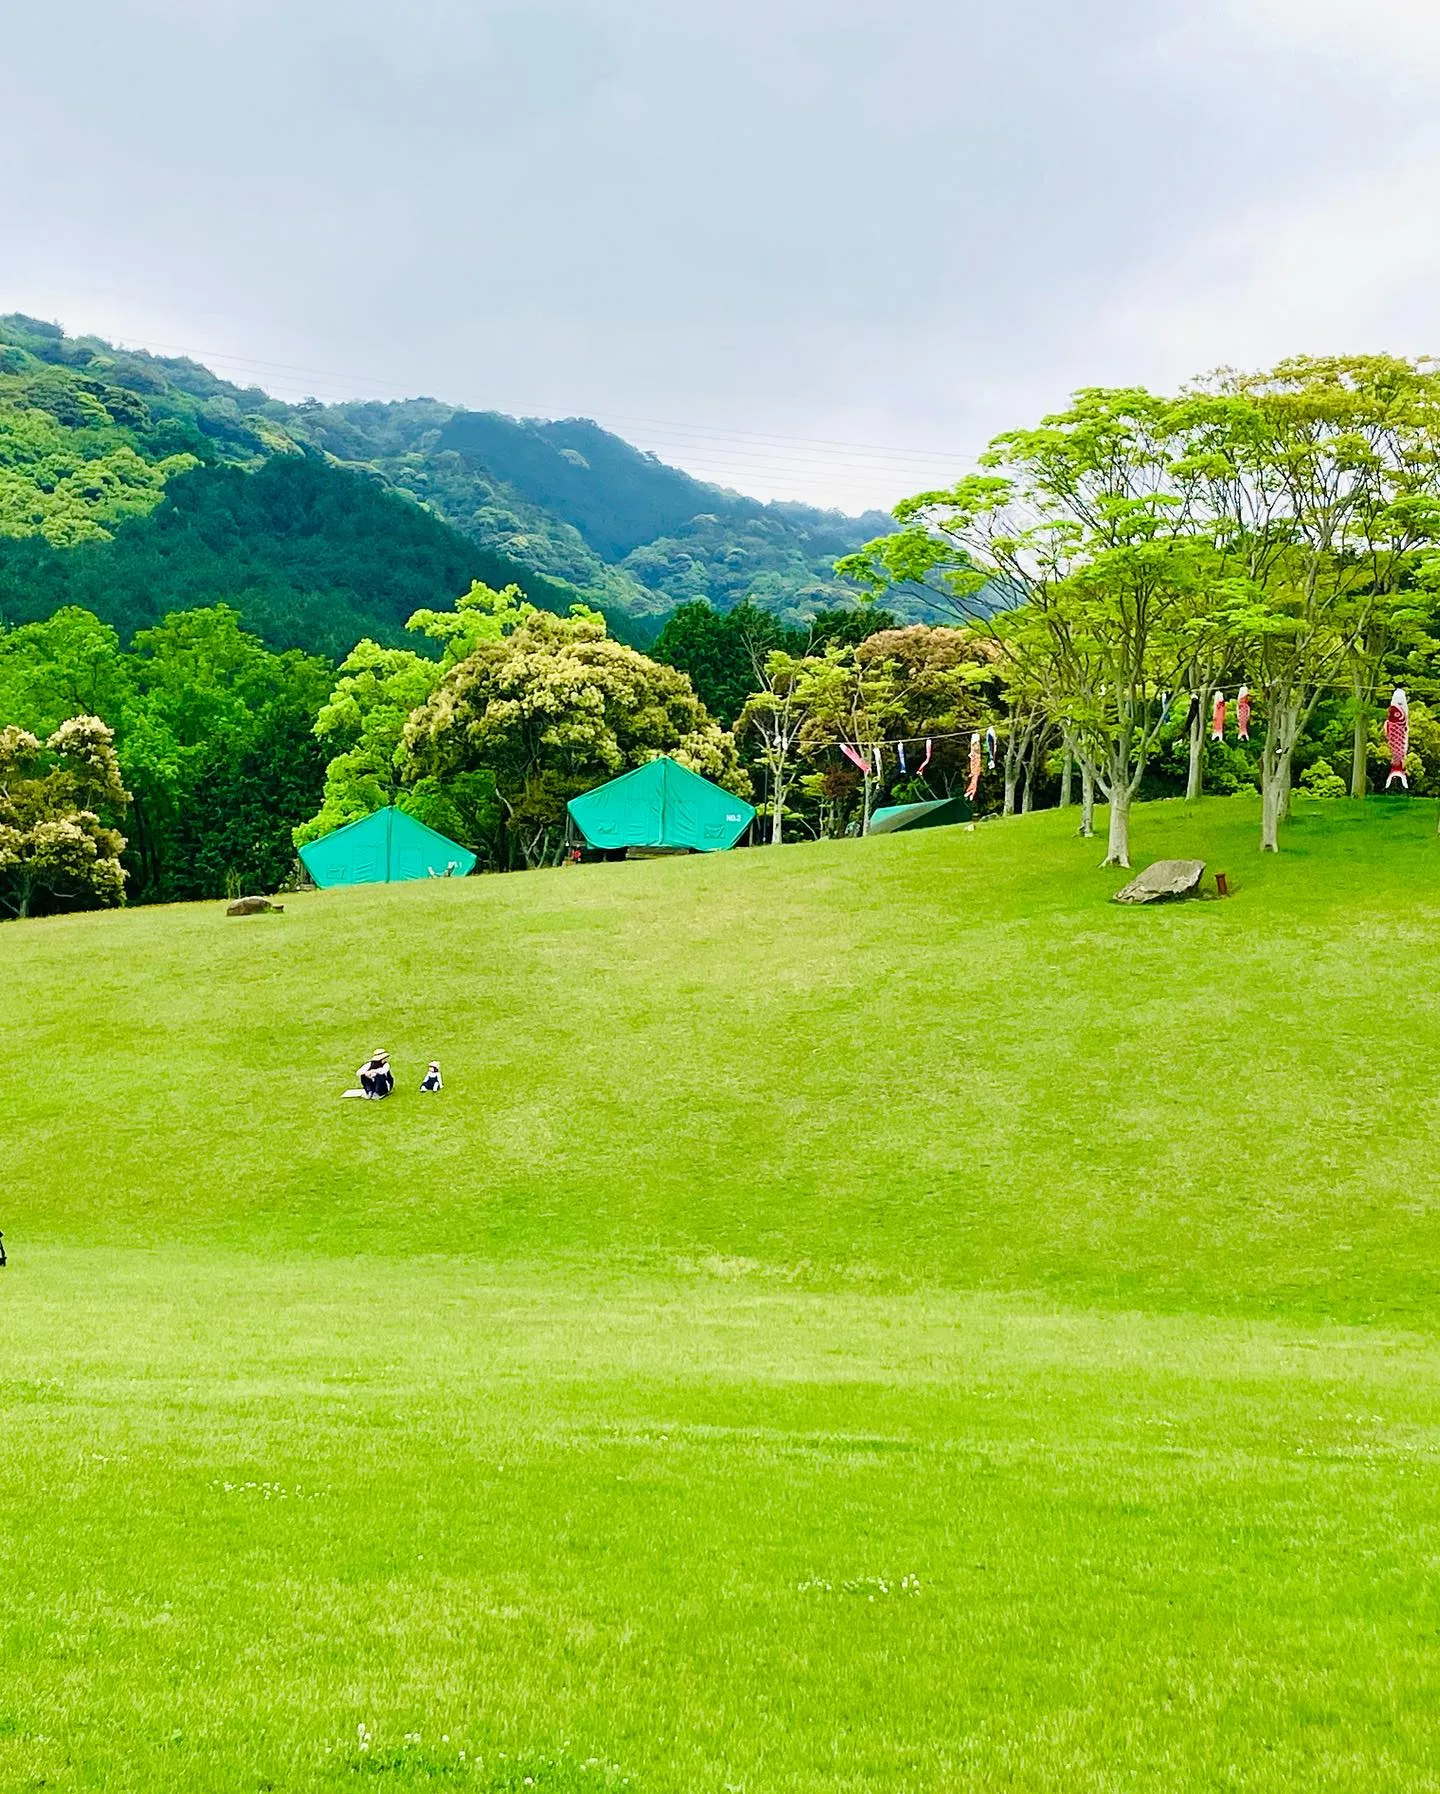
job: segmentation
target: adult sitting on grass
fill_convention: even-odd
[[[395,1080],[390,1066],[388,1053],[378,1049],[357,1072],[360,1087],[343,1092],[344,1097],[377,1100],[387,1097],[393,1090]]]

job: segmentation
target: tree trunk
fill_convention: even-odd
[[[872,777],[868,769],[864,779],[863,800],[862,835],[868,835],[869,830],[872,802]]]
[[[1352,761],[1350,795],[1356,799],[1363,799],[1367,794],[1368,775],[1369,706],[1357,691],[1352,743]]]
[[[772,845],[782,844],[783,836],[783,789],[777,777],[773,789],[773,802],[770,841]]]
[[[1029,814],[1032,809],[1032,766],[1028,758],[1024,768],[1022,785],[1020,809],[1022,814]]]
[[[1278,792],[1275,777],[1270,773],[1262,770],[1262,823],[1261,852],[1278,852],[1278,826],[1281,819],[1277,800]]]
[[[1189,748],[1189,757],[1185,798],[1187,802],[1198,800],[1203,790],[1205,712],[1209,694],[1205,692],[1202,696],[1200,713],[1190,733]]]
[[[1093,817],[1095,794],[1095,784],[1093,768],[1088,759],[1082,762],[1082,814],[1079,833],[1082,838],[1092,838],[1094,833]]]
[[[1129,852],[1129,825],[1131,796],[1127,780],[1114,778],[1109,796],[1109,818],[1107,854],[1102,866],[1116,865],[1128,869],[1130,865]]]
[[[1268,721],[1260,761],[1262,804],[1261,852],[1278,852],[1278,828],[1289,812],[1289,789],[1293,740],[1289,740],[1288,717],[1284,708],[1276,704]]]
[[[1072,806],[1073,754],[1067,746],[1063,758],[1060,788],[1059,807],[1064,809]]]

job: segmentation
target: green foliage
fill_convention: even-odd
[[[857,520],[796,505],[765,505],[699,482],[581,419],[556,424],[459,411],[431,400],[292,406],[222,380],[189,360],[124,353],[97,339],[69,339],[56,327],[17,316],[0,319],[0,615],[17,622],[42,617],[65,603],[90,608],[125,632],[177,609],[225,599],[275,646],[302,646],[341,658],[362,634],[395,646],[407,616],[478,579],[496,587],[518,582],[532,601],[563,614],[578,600],[606,615],[612,636],[643,647],[673,605],[701,596],[726,609],[750,596],[796,623],[845,596],[830,563],[884,525],[879,513]],[[252,492],[245,475],[270,473]]]
[[[126,857],[132,901],[172,900],[222,895],[237,883],[251,890],[276,888],[293,862],[292,824],[316,806],[324,762],[311,728],[332,679],[327,663],[295,651],[277,655],[241,628],[237,612],[217,606],[174,615],[137,635],[131,651],[123,652],[115,630],[86,611],[66,607],[45,621],[0,631],[0,718],[43,734],[77,711],[99,715],[113,731],[119,763],[132,796]]]
[[[504,587],[517,572],[513,564],[486,553],[417,506],[358,475],[303,456],[272,458],[253,473],[229,466],[203,468],[171,480],[166,502],[144,521],[121,531],[115,539],[58,552],[42,541],[0,541],[0,614],[17,621],[45,616],[65,605],[85,606],[126,634],[177,610],[201,606],[223,596],[248,627],[279,648],[300,647],[339,659],[364,635],[393,646],[405,640],[405,622],[416,610],[447,603],[476,579]],[[531,597],[566,605],[569,592],[528,579]]]
[[[493,774],[472,772],[401,783],[402,739],[408,718],[426,703],[446,672],[486,643],[498,642],[536,612],[515,585],[498,592],[475,581],[449,611],[425,609],[413,613],[407,627],[442,644],[442,659],[436,661],[406,649],[384,648],[370,640],[362,640],[340,666],[336,683],[315,724],[314,732],[330,756],[320,812],[292,832],[297,848],[393,803],[460,843],[479,851],[493,836],[499,819]]]
[[[293,832],[296,848],[396,802],[402,790],[396,760],[407,718],[428,699],[443,674],[439,663],[407,649],[389,649],[367,639],[361,641],[339,667],[337,681],[313,728],[328,757],[321,809]]]
[[[777,649],[796,657],[822,650],[830,643],[854,646],[871,635],[895,627],[895,614],[869,605],[820,610],[801,627],[786,627],[773,612],[748,599],[727,612],[702,599],[681,605],[667,621],[652,649],[654,657],[686,673],[708,711],[729,728],[758,686],[758,676],[768,654]]]
[[[123,899],[125,874],[119,861],[126,841],[108,819],[119,818],[128,803],[110,729],[95,716],[76,716],[63,721],[45,742],[13,724],[0,728],[0,908],[24,919],[34,911],[37,902],[63,908],[89,904],[114,905]]]
[[[1325,759],[1319,758],[1300,777],[1300,786],[1313,797],[1321,799],[1337,799],[1347,796],[1347,787],[1345,781],[1337,775]]]
[[[705,707],[726,727],[732,726],[757,685],[757,670],[771,651],[786,645],[786,632],[774,614],[747,601],[724,613],[703,599],[682,604],[669,617],[652,650],[655,658],[685,673]]]
[[[1128,806],[1167,741],[1163,694],[1243,677],[1255,694],[1262,727],[1256,766],[1263,798],[1261,848],[1275,850],[1305,729],[1337,678],[1347,675],[1363,715],[1392,658],[1434,656],[1426,594],[1440,555],[1440,373],[1435,364],[1383,356],[1297,357],[1259,374],[1220,373],[1171,399],[1135,389],[1081,391],[1065,412],[995,439],[974,476],[896,506],[900,530],[840,562],[841,571],[874,594],[920,582],[940,601],[977,620],[987,593],[1004,586],[1016,600],[990,624],[1007,666],[1007,684],[1059,731],[1110,796],[1110,857],[1128,865]]]
[[[406,724],[398,763],[406,783],[489,771],[505,818],[502,835],[490,854],[498,865],[539,864],[558,850],[568,799],[663,752],[733,790],[746,788],[732,739],[712,720],[684,675],[608,638],[602,617],[579,608],[567,620],[531,608],[500,638],[481,642],[447,670],[429,700]]]

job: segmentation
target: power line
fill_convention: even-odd
[[[701,448],[713,442],[717,447],[753,445],[766,454],[765,444],[782,451],[795,448],[814,450],[862,459],[872,466],[877,455],[902,465],[925,466],[939,463],[969,465],[975,457],[958,451],[903,448],[899,445],[858,442],[766,432],[738,431],[719,426],[652,419],[609,413],[613,423],[660,433],[671,445]],[[366,402],[353,388],[366,387],[409,398],[424,396],[388,380],[259,359],[153,339],[148,346],[132,345],[132,349],[166,350],[197,363],[296,374],[308,379],[342,381],[352,387],[348,399],[330,403]],[[785,465],[823,467],[827,462],[807,457]],[[520,412],[521,417],[540,414],[538,410]]]

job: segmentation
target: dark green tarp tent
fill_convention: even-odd
[[[431,876],[466,876],[475,864],[477,855],[398,809],[390,806],[342,827],[300,849],[300,857],[315,884],[321,887],[421,879]]]
[[[972,804],[964,796],[946,799],[878,808],[872,814],[868,833],[881,834],[942,826],[969,821],[973,815]]]
[[[726,850],[734,846],[755,819],[755,807],[664,755],[569,802],[567,807],[573,830],[591,848],[613,852],[634,849],[658,852]]]

